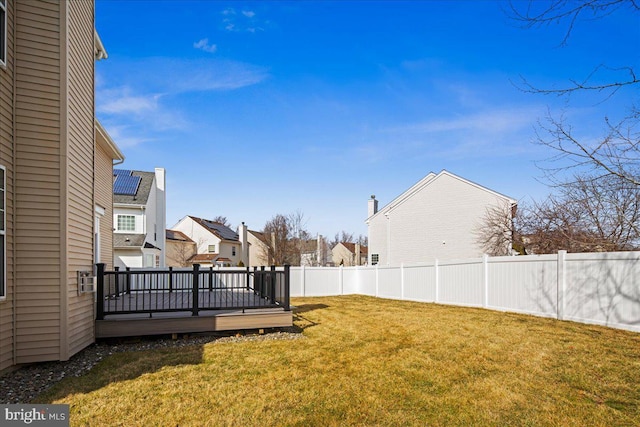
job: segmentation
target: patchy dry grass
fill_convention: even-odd
[[[37,401],[71,404],[71,425],[183,426],[220,425],[276,426],[413,425],[621,426],[640,425],[640,334],[605,328],[499,312],[352,296],[293,299],[297,307],[295,321],[307,340],[218,343],[184,349],[115,354],[102,362],[84,377],[64,380]]]

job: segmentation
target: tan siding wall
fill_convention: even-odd
[[[13,364],[13,322],[14,300],[13,295],[14,291],[13,280],[13,254],[12,250],[13,240],[13,178],[13,97],[14,91],[13,64],[14,60],[13,49],[14,16],[12,1],[7,4],[7,26],[8,30],[7,51],[7,68],[0,68],[0,164],[6,168],[6,181],[5,185],[6,195],[6,266],[7,290],[6,299],[0,302],[0,371],[9,367]]]
[[[95,164],[95,192],[96,204],[105,209],[105,213],[100,222],[100,261],[106,264],[107,271],[113,269],[113,183],[113,160],[104,147],[103,143],[100,143],[102,137],[96,136],[97,142]]]
[[[60,219],[60,94],[60,4],[56,1],[44,2],[10,2],[15,8],[15,90],[16,104],[15,127],[16,138],[15,155],[15,211],[16,269],[15,273],[16,347],[17,363],[24,363],[58,359],[60,354]],[[43,323],[48,330],[43,332]]]
[[[94,36],[93,3],[88,1],[67,3],[68,10],[68,113],[67,192],[67,209],[68,227],[67,231],[68,257],[68,333],[69,357],[94,341],[93,294],[77,294],[77,270],[91,270],[93,264],[94,206],[93,186],[94,182],[94,110],[93,106],[94,92],[94,68],[93,45]]]

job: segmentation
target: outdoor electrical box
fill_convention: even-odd
[[[92,271],[87,270],[85,271],[77,271],[78,291],[78,295],[85,293],[90,293],[95,291],[95,278]]]

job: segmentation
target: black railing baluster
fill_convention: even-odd
[[[192,293],[192,316],[199,316],[198,311],[199,311],[198,307],[199,279],[199,270],[200,264],[193,264]]]
[[[116,266],[114,267],[115,275],[115,280],[113,292],[115,295],[119,295],[120,283],[119,284],[120,277],[119,273],[120,267]],[[107,292],[107,294],[110,294],[112,292]],[[108,290],[111,291],[111,289]]]
[[[271,304],[275,305],[276,281],[276,268],[275,266],[271,266],[271,280],[269,292],[270,292],[270,298]]]
[[[126,293],[129,294],[131,293],[131,271],[130,267],[127,267],[126,270],[127,273],[125,277],[126,280],[125,285]]]
[[[284,270],[284,301],[281,302],[284,307],[285,310],[288,311],[290,310],[290,267],[289,265],[285,265]]]

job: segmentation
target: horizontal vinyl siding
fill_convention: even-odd
[[[16,253],[16,277],[17,363],[26,363],[60,359],[60,219],[60,67],[59,1],[44,2],[14,2],[16,9],[16,105],[15,131],[16,135],[16,184],[15,189],[16,217],[15,221]],[[47,325],[46,333],[42,331],[44,321]]]
[[[94,69],[93,43],[94,37],[93,2],[67,2],[69,11],[68,76],[68,123],[67,206],[67,249],[69,270],[68,275],[68,339],[69,357],[94,341],[93,294],[78,295],[76,271],[81,270],[91,270],[93,265],[94,205],[93,189],[94,143],[93,79]]]
[[[94,185],[96,204],[105,209],[105,213],[100,219],[100,261],[106,264],[107,270],[111,270],[113,266],[113,253],[112,249],[113,241],[113,211],[112,207],[113,191],[113,160],[101,144],[97,144],[95,162],[95,173],[96,173]]]
[[[8,1],[7,8],[7,68],[0,68],[0,164],[6,168],[5,194],[6,198],[6,246],[6,299],[0,302],[0,371],[13,366],[14,341],[13,330],[14,300],[13,265],[13,214],[13,137],[14,133],[13,122],[13,110],[14,78],[13,73],[14,51],[12,35],[14,31],[14,23],[13,3]]]

